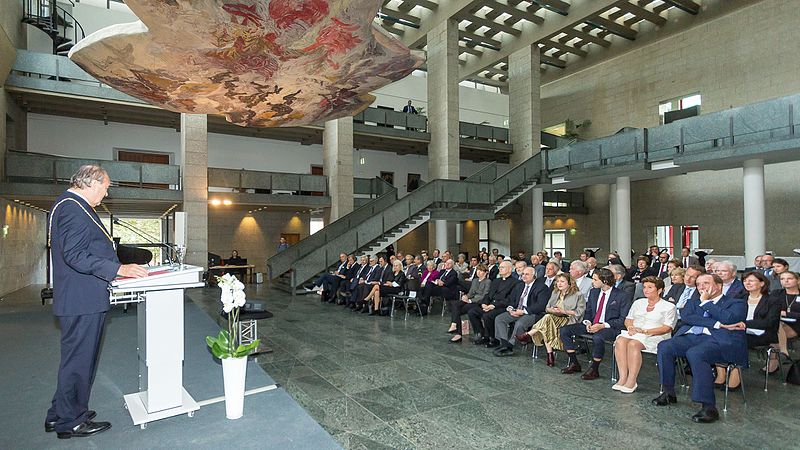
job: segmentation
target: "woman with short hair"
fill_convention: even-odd
[[[392,264],[392,277],[382,284],[375,284],[365,299],[365,303],[372,299],[372,305],[373,309],[370,315],[376,315],[380,314],[380,305],[381,297],[398,294],[403,291],[406,279],[403,270],[402,261],[395,259]]]

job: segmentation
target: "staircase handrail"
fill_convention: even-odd
[[[497,164],[494,160],[476,172],[472,175],[466,178],[464,181],[484,181],[482,182],[494,181],[497,177]]]
[[[373,216],[356,223],[348,220],[346,226],[337,227],[335,232],[322,235],[312,241],[310,237],[300,241],[304,247],[302,252],[284,255],[291,247],[280,254],[280,263],[275,256],[267,262],[272,277],[292,269],[291,286],[295,287],[335,262],[341,252],[362,249],[388,232],[407,222],[411,218],[438,204],[493,205],[501,198],[524,183],[536,180],[541,176],[541,155],[537,154],[516,167],[511,169],[493,181],[455,180],[435,179],[400,199],[394,198],[391,203],[373,211]],[[328,228],[334,227],[340,221],[334,221]],[[503,193],[498,195],[497,188]]]
[[[75,38],[72,43],[77,44],[77,42],[85,37],[85,32],[82,26],[71,13],[66,10],[62,7],[58,5],[54,0],[53,2],[56,8],[55,15],[60,10],[64,14],[72,19],[73,26],[78,26],[75,29]],[[66,23],[63,28],[64,30],[64,34],[66,37]],[[80,30],[80,38],[78,35],[77,30]]]
[[[306,256],[328,241],[330,237],[334,237],[355,226],[359,223],[378,213],[396,200],[398,191],[395,187],[376,176],[378,186],[382,186],[383,194],[334,221],[316,233],[305,238],[283,251],[268,258],[266,263],[272,277],[285,273],[291,268],[290,262]]]

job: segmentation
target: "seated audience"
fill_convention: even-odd
[[[783,354],[788,355],[788,340],[797,337],[800,333],[800,303],[796,302],[800,293],[800,275],[795,272],[787,271],[780,274],[781,289],[772,293],[772,297],[776,298],[781,306],[781,322],[778,334],[779,349]]]
[[[352,308],[355,304],[354,296],[354,292],[357,288],[359,284],[359,280],[366,277],[370,269],[369,259],[366,255],[362,255],[359,259],[358,268],[348,281],[342,293],[342,297],[344,297],[344,304],[348,307]]]
[[[466,255],[462,253],[460,253],[457,257],[453,267],[455,271],[459,274],[461,274],[467,270],[469,266],[466,260]]]
[[[624,279],[626,272],[624,266],[617,264],[613,264],[606,267],[613,273],[615,280],[614,287],[620,290],[626,294],[628,299],[629,303],[633,301],[634,296],[636,287],[635,283]]]
[[[546,308],[544,317],[535,323],[530,331],[524,336],[517,336],[517,340],[522,343],[533,341],[538,346],[545,345],[547,352],[547,366],[552,367],[555,363],[555,350],[563,350],[563,345],[560,335],[560,329],[565,326],[575,324],[583,316],[586,305],[586,301],[572,278],[567,274],[561,273],[556,276],[556,288],[551,295]]]
[[[736,265],[729,261],[722,261],[716,263],[712,266],[713,272],[721,278],[723,282],[723,294],[729,297],[742,298],[746,297],[747,293],[741,281],[736,277],[737,269]]]
[[[499,264],[500,262],[495,255],[490,255],[488,258],[488,264],[487,268],[489,269],[488,279],[493,280],[498,276],[499,272]]]
[[[569,271],[570,275],[585,298],[588,297],[589,292],[592,288],[592,281],[591,277],[587,277],[586,274],[588,270],[586,263],[582,261],[574,261],[570,264]]]
[[[366,296],[371,290],[374,284],[379,284],[383,271],[378,258],[372,255],[369,259],[369,268],[364,276],[359,278],[350,300],[351,301],[352,309],[357,312],[363,312],[365,309],[368,313],[368,308],[365,308],[364,300]]]
[[[463,291],[467,291],[470,289],[472,280],[477,276],[477,267],[479,263],[478,257],[471,257],[469,262],[469,266],[463,271],[459,273],[459,283]]]
[[[614,352],[619,374],[618,382],[611,388],[624,393],[632,393],[638,388],[637,379],[642,363],[641,351],[645,350],[655,354],[658,344],[662,341],[670,338],[677,321],[676,309],[674,304],[661,299],[664,287],[663,281],[656,277],[646,277],[642,283],[645,297],[635,301],[631,307],[625,319],[625,327],[615,341]]]
[[[711,274],[709,273],[713,273],[713,267],[718,261],[714,258],[706,258],[705,261],[705,272]]]
[[[385,279],[379,284],[375,284],[364,300],[371,303],[372,310],[369,315],[376,315],[380,314],[381,297],[398,294],[404,290],[406,281],[403,269],[402,264],[399,260],[395,260],[392,264],[392,271],[390,276]]]
[[[549,262],[545,265],[544,282],[551,291],[555,289],[555,277],[559,274],[560,270],[559,266],[554,263]]]
[[[522,280],[513,289],[509,298],[510,305],[506,307],[506,311],[495,318],[495,339],[499,341],[500,345],[494,352],[495,356],[511,356],[516,342],[516,335],[523,335],[537,321],[542,317],[552,292],[542,279],[535,279],[535,269],[529,266],[523,269]],[[508,329],[513,324],[513,330]]]
[[[450,342],[456,343],[462,341],[462,324],[461,316],[468,313],[475,308],[479,308],[489,292],[492,281],[488,279],[488,271],[485,265],[479,263],[476,268],[476,276],[472,279],[469,291],[458,299],[449,301],[449,307],[451,315],[451,324],[448,333],[455,333]]]
[[[594,274],[596,269],[597,269],[597,261],[595,257],[591,256],[587,258],[585,262],[587,267],[587,271],[586,276],[591,279],[591,278]]]
[[[774,258],[771,271],[769,273],[765,272],[770,282],[770,286],[771,291],[776,291],[782,288],[780,281],[781,274],[787,272],[789,269],[789,264],[785,259],[781,258]]]
[[[636,283],[640,283],[641,279],[645,278],[649,276],[656,276],[657,274],[656,270],[650,267],[649,266],[647,257],[641,256],[636,260],[636,267],[630,269],[626,278],[627,280]]]
[[[668,286],[666,280],[664,280],[665,288],[664,286],[663,298],[667,299],[671,298],[675,299],[679,298],[685,288],[684,277],[687,270],[677,267],[670,271],[670,275],[669,277],[670,283]],[[672,301],[673,305],[676,301]]]
[[[311,287],[305,287],[305,291],[310,292],[315,291],[321,295],[322,297],[321,301],[325,301],[327,296],[326,293],[335,292],[334,284],[337,288],[339,282],[343,276],[346,276],[347,268],[347,261],[348,255],[345,253],[340,253],[339,258],[339,262],[336,269],[324,274],[320,275]]]
[[[422,258],[419,256],[415,256],[408,254],[405,259],[408,263],[405,268],[406,282],[406,291],[412,291],[417,292],[420,288],[420,282],[425,267]]]
[[[427,260],[425,264],[425,268],[422,272],[419,285],[419,291],[422,291],[428,283],[428,282],[432,282],[438,278],[439,272],[436,267],[436,263],[432,260]]]
[[[335,274],[338,279],[328,285],[328,289],[321,292],[322,300],[325,300],[329,303],[333,303],[337,302],[338,294],[341,291],[345,291],[353,277],[358,273],[360,266],[356,261],[354,255],[348,255],[347,257],[346,268],[344,272]]]
[[[568,366],[561,371],[565,374],[571,374],[583,371],[577,359],[575,336],[587,334],[592,334],[592,362],[590,368],[580,377],[584,380],[593,380],[599,377],[599,367],[605,352],[605,342],[613,340],[623,328],[625,318],[631,305],[629,297],[621,291],[613,287],[616,281],[611,271],[607,269],[599,269],[592,279],[593,288],[589,295],[582,321],[562,327],[559,334],[569,358]]]
[[[696,283],[700,294],[700,300],[689,300],[681,315],[684,324],[673,337],[658,344],[658,366],[663,393],[652,401],[657,407],[677,403],[675,392],[675,381],[676,357],[686,357],[692,372],[691,401],[702,404],[702,409],[692,417],[693,422],[708,423],[718,420],[719,416],[716,406],[713,373],[707,367],[718,362],[728,362],[747,367],[748,355],[745,332],[737,328],[737,324],[745,320],[747,315],[747,306],[743,300],[726,296],[722,294],[723,282],[717,274],[705,274],[699,276]]]
[[[745,321],[736,323],[732,329],[747,331],[746,335],[748,348],[752,348],[770,345],[778,343],[778,330],[780,323],[780,302],[769,296],[769,280],[761,272],[749,272],[743,276],[743,281],[747,294],[747,316]],[[737,390],[740,385],[740,376],[738,368],[731,371],[728,385],[729,390]],[[717,376],[715,382],[716,387],[724,387],[726,374],[724,367],[717,366]],[[763,333],[759,335],[753,334],[757,330]],[[774,368],[777,372],[777,359]],[[748,328],[752,331],[747,332]]]
[[[504,311],[511,303],[509,298],[514,286],[519,282],[510,276],[514,268],[509,261],[504,261],[499,264],[498,271],[498,277],[492,280],[488,294],[481,303],[479,308],[473,308],[468,313],[471,328],[475,335],[472,342],[476,345],[485,345],[488,347],[495,347],[500,344],[494,338],[495,332],[494,328],[495,318]]]
[[[682,247],[681,251],[681,255],[680,259],[682,268],[687,268],[693,265],[695,265],[699,262],[697,257],[692,255],[690,249],[687,247]]]
[[[670,257],[669,253],[665,252],[660,252],[657,257],[657,261],[653,266],[651,263],[651,267],[655,270],[657,276],[662,279],[667,278],[669,274],[669,265]]]
[[[459,289],[458,277],[457,272],[453,269],[454,263],[453,259],[449,259],[444,262],[444,266],[438,277],[433,280],[428,280],[423,289],[421,296],[418,297],[418,305],[420,314],[424,316],[428,314],[428,307],[430,303],[430,298],[434,296],[441,297],[445,300],[458,299]]]
[[[527,265],[525,261],[513,261],[514,271],[512,274],[512,277],[520,281],[522,280],[522,275],[524,268],[528,266]]]

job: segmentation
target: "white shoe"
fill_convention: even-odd
[[[313,291],[320,292],[323,290],[322,286],[314,286],[312,289]]]
[[[314,290],[314,289],[307,287],[305,287],[303,288],[305,292],[313,292]]]
[[[612,390],[619,391],[625,386],[617,383],[612,386]]]
[[[634,393],[637,389],[638,388],[638,384],[635,384],[634,387],[630,388],[623,386],[620,387],[619,391],[623,393],[628,394]]]

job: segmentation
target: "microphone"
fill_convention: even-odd
[[[160,242],[156,239],[131,224],[124,222],[117,218],[113,218],[113,224],[119,225],[133,232],[140,237],[144,239],[149,243],[156,245],[160,247],[166,247],[168,250],[175,251],[174,247],[169,244],[164,242]],[[170,251],[166,251],[165,254],[168,261],[170,265],[173,265],[173,261],[170,255]]]

